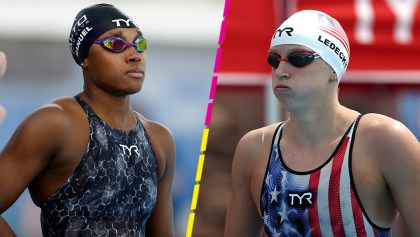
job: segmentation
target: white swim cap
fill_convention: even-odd
[[[346,70],[349,63],[350,51],[350,46],[346,34],[338,21],[323,12],[312,10],[302,10],[294,14],[281,24],[274,34],[271,43],[270,48],[277,45],[293,44],[305,46],[317,53],[323,60],[333,68],[337,75],[338,81],[340,81]]]

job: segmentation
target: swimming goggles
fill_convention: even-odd
[[[274,68],[278,68],[280,61],[286,61],[288,62],[295,67],[303,67],[309,64],[316,58],[320,57],[317,53],[312,54],[308,52],[292,52],[285,58],[281,58],[280,54],[274,53],[269,53],[267,59],[268,64]]]
[[[93,42],[96,44],[100,44],[106,49],[114,53],[119,53],[125,50],[126,48],[127,47],[134,46],[137,52],[140,53],[144,52],[147,48],[147,41],[143,37],[139,36],[134,39],[133,43],[127,43],[124,39],[120,37],[114,36],[115,37],[111,37],[104,39],[101,41],[97,40]]]

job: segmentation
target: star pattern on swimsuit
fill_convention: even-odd
[[[282,208],[280,212],[278,212],[279,216],[281,217],[280,222],[281,224],[284,221],[289,221],[289,215],[290,211],[287,211],[287,207],[283,201],[282,204]]]
[[[275,186],[274,190],[270,192],[271,198],[271,202],[276,201],[274,202],[278,202],[278,199],[277,198],[280,193],[281,192],[277,190],[277,186]]]
[[[281,171],[281,175],[282,179],[281,177],[281,183],[284,184],[286,180],[286,176],[287,172],[285,171]]]
[[[266,185],[270,185],[271,179],[271,174],[268,172],[267,176],[265,181]]]
[[[280,237],[281,235],[281,233],[276,231],[276,229],[274,229],[273,232],[273,237]]]
[[[268,225],[270,223],[268,222],[269,214],[268,216],[266,212],[264,212],[263,220],[264,224]]]

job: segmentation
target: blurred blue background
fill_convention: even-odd
[[[147,71],[145,83],[141,92],[132,96],[131,101],[134,107],[148,118],[164,124],[173,132],[177,148],[177,165],[173,185],[174,217],[176,236],[185,236],[196,170],[210,89],[221,22],[223,18],[224,0],[156,0],[152,1],[140,0],[105,1],[113,4],[132,17],[137,23],[149,42]],[[6,119],[0,128],[0,150],[4,146],[22,120],[35,109],[57,97],[74,95],[82,90],[83,82],[81,68],[73,61],[68,45],[68,35],[75,16],[82,8],[101,2],[81,0],[66,1],[40,0],[36,1],[23,0],[3,3],[0,9],[0,51],[7,53],[8,67],[5,75],[0,81],[0,103],[9,111]],[[39,216],[40,210],[33,203],[26,190],[13,206],[2,215],[10,224],[18,236],[27,237],[41,236]]]

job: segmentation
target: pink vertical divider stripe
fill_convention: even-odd
[[[219,38],[219,46],[221,46],[224,42],[226,27],[226,22],[224,19],[222,22]]]
[[[226,17],[227,17],[229,11],[230,5],[230,0],[225,0],[225,6],[223,16]]]
[[[220,67],[222,52],[221,44],[222,45],[223,44],[225,35],[226,27],[226,22],[227,21],[223,20],[221,26],[219,37],[219,48],[217,49],[215,63],[214,68],[214,72],[216,75],[219,71]],[[210,100],[214,99],[216,91],[217,81],[217,75],[213,76],[210,90],[210,94],[209,98]],[[213,108],[213,102],[210,102],[207,108],[207,112],[205,122],[205,126],[209,126],[210,125]],[[230,0],[226,0],[225,3],[224,13],[224,17],[226,17],[227,16],[230,4]]]
[[[207,113],[205,122],[205,126],[209,126],[211,121],[211,117],[213,108],[213,104],[211,101],[209,104],[208,102]]]
[[[210,92],[209,99],[213,99],[215,98],[216,88],[217,84],[218,76],[213,76],[211,86]]]
[[[217,50],[215,63],[214,68],[214,73],[218,73],[220,68],[221,57],[222,53],[222,48],[219,47]]]
[[[219,38],[219,48],[217,49],[215,62],[214,69],[214,74],[211,85],[209,98],[210,102],[208,103],[207,110],[205,121],[205,126],[207,127],[210,125],[213,108],[213,99],[215,98],[216,88],[218,78],[217,73],[219,72],[221,60],[222,51],[221,47],[224,41],[225,34],[226,28],[226,22],[227,21],[223,20],[221,26]],[[191,209],[191,211],[188,222],[186,237],[191,237],[192,235],[195,215],[196,209]],[[223,15],[225,19],[227,17],[230,5],[230,0],[225,0],[225,6]],[[196,198],[197,200],[191,202],[193,203],[198,200],[199,193],[197,191]],[[197,173],[202,171],[197,166]],[[200,181],[195,181],[198,182],[198,188],[200,185]],[[203,167],[200,168],[203,169]],[[206,141],[207,143],[207,138]]]

